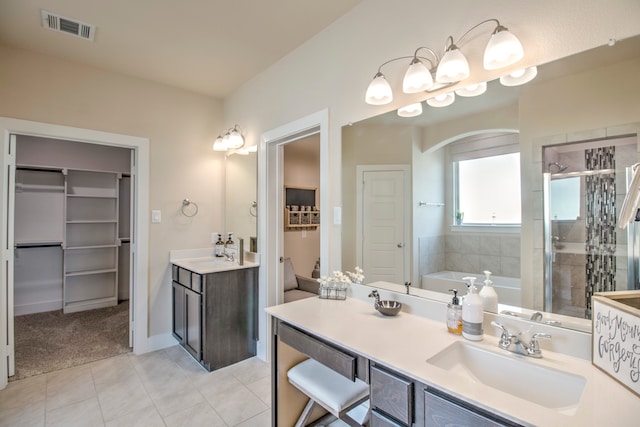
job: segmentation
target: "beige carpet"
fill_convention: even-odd
[[[129,309],[129,301],[122,301],[117,306],[68,314],[63,314],[62,310],[19,316],[15,317],[15,375],[9,380],[15,380],[79,365],[114,356],[131,351],[128,345]]]

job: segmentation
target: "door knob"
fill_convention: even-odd
[[[404,244],[402,243],[398,243],[397,246],[399,248],[403,248],[404,246]]]

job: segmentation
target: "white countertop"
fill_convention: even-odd
[[[286,322],[362,355],[399,372],[440,389],[490,411],[521,423],[539,426],[626,426],[637,425],[640,412],[640,398],[592,365],[590,361],[544,350],[542,359],[528,358],[504,351],[506,356],[525,359],[531,363],[554,368],[585,377],[586,384],[578,406],[564,413],[532,403],[485,385],[467,381],[464,377],[430,364],[425,361],[456,341],[462,341],[497,352],[503,351],[498,348],[496,337],[487,334],[481,342],[471,342],[447,332],[445,324],[404,312],[394,317],[385,317],[373,309],[373,304],[350,298],[343,301],[310,298],[267,308],[267,313]]]
[[[199,274],[204,274],[243,269],[256,267],[260,266],[257,253],[246,252],[241,266],[237,259],[233,261],[228,261],[224,258],[212,256],[213,250],[209,248],[203,249],[175,250],[170,251],[170,262],[178,266]]]

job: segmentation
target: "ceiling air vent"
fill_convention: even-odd
[[[43,27],[54,31],[61,32],[87,40],[93,41],[95,30],[95,26],[91,25],[72,19],[58,15],[52,13],[41,9],[42,21]]]

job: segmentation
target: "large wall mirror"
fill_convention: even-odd
[[[616,172],[617,191],[609,204],[622,203],[626,190],[625,166],[638,162],[637,130],[640,119],[640,90],[636,80],[640,72],[640,36],[538,66],[538,78],[523,86],[506,88],[496,81],[489,82],[487,92],[479,97],[467,98],[458,97],[453,105],[442,108],[425,107],[421,116],[403,119],[394,111],[345,126],[342,130],[342,181],[343,203],[342,268],[351,271],[356,265],[364,267],[367,283],[412,284],[411,292],[415,295],[447,301],[447,289],[464,287],[460,275],[473,275],[482,283],[484,270],[491,271],[500,296],[501,312],[525,317],[532,312],[544,312],[544,318],[570,328],[590,330],[585,299],[585,265],[575,267],[583,272],[574,275],[574,285],[562,290],[546,289],[545,272],[551,275],[552,263],[559,259],[558,244],[554,247],[544,235],[556,233],[556,240],[568,240],[568,234],[557,237],[559,224],[544,224],[544,174],[558,179],[597,174],[584,164],[587,150],[605,150],[614,146],[618,148]],[[584,142],[587,146],[579,148],[583,163],[577,170],[562,170],[562,147],[571,142]],[[572,221],[585,222],[585,215],[575,214],[581,209],[568,202],[587,200],[588,187],[577,181],[569,181],[579,193],[558,208],[573,216]],[[574,293],[580,307],[555,314],[548,297],[552,292],[571,300]],[[566,260],[589,257],[584,235],[583,230],[578,252],[566,256]],[[621,250],[629,237],[619,233],[611,251]],[[613,289],[639,286],[619,278]],[[591,215],[589,222],[602,223],[601,217]],[[582,211],[599,209],[590,203]],[[464,173],[473,169],[470,180]],[[572,274],[568,266],[564,274]]]
[[[258,213],[257,198],[257,152],[251,152],[245,153],[233,153],[225,155],[225,193],[224,226],[225,232],[233,232],[234,238],[244,238],[244,249],[256,251],[252,246],[252,239],[254,243],[257,235],[257,217]]]

